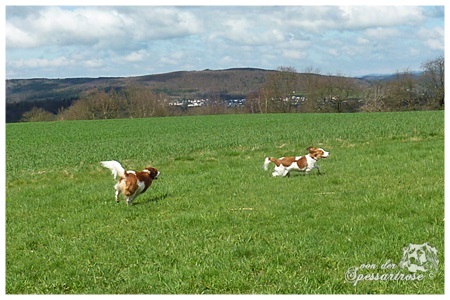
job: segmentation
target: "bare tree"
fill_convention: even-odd
[[[366,94],[364,98],[364,104],[361,108],[361,111],[368,112],[378,112],[387,111],[388,109],[384,101],[385,97],[385,91],[386,87],[384,83],[378,81],[366,90]]]
[[[277,72],[269,76],[267,81],[263,88],[265,91],[266,99],[270,98],[271,110],[277,112],[291,112],[293,107],[291,99],[295,92],[298,86],[298,74],[294,67],[279,67]]]
[[[349,98],[359,93],[358,89],[353,78],[345,77],[341,75],[327,75],[329,76],[322,77],[318,87],[319,94],[321,98],[320,105],[321,110],[326,111],[334,111],[341,112],[345,111],[344,104],[348,102]]]
[[[256,113],[262,113],[261,104],[261,100],[260,93],[258,92],[251,92],[246,96],[245,107],[247,110],[248,111],[253,114]]]
[[[163,106],[164,104],[150,89],[142,87],[133,86],[129,86],[123,93],[122,97],[122,101],[125,106],[124,109],[126,112],[127,117],[139,118],[143,118],[148,117],[159,115],[162,111],[160,106]]]
[[[320,92],[320,71],[317,69],[314,70],[312,67],[308,67],[303,73],[299,74],[299,79],[301,86],[301,88],[304,94],[306,99],[302,105],[302,111],[307,112],[315,112],[318,108],[318,104],[321,99]]]
[[[430,98],[431,102],[435,104],[434,106],[440,108],[444,108],[445,94],[445,61],[444,56],[440,56],[435,59],[425,62],[422,66],[424,70],[425,86]]]
[[[34,107],[29,111],[24,113],[22,117],[21,121],[26,122],[36,122],[53,121],[56,119],[54,114],[41,108]]]
[[[417,81],[415,77],[409,70],[404,70],[406,71],[396,73],[394,80],[388,83],[387,88],[386,96],[384,101],[387,106],[392,110],[410,110],[417,109],[420,102],[418,92],[417,85]]]

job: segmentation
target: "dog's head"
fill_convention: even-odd
[[[321,148],[311,147],[307,148],[307,149],[311,157],[317,160],[321,158],[327,158],[330,154],[330,153]]]
[[[160,173],[157,169],[149,166],[149,167],[146,168],[146,169],[149,173],[150,178],[153,180],[159,179],[158,178],[160,174]]]

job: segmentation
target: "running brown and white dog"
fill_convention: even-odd
[[[115,179],[119,176],[119,180],[114,187],[116,191],[115,194],[115,198],[116,202],[119,202],[119,195],[122,194],[124,195],[127,205],[132,205],[133,200],[138,196],[143,193],[149,188],[153,181],[157,179],[160,173],[157,169],[152,167],[148,167],[143,170],[139,172],[133,171],[126,171],[119,162],[113,160],[111,161],[104,161],[100,162],[103,167],[110,169]]]
[[[280,176],[284,177],[289,175],[291,171],[298,171],[307,173],[314,169],[317,169],[320,175],[320,169],[318,165],[316,165],[317,160],[321,158],[327,158],[330,154],[330,153],[321,148],[309,147],[307,149],[309,153],[303,156],[289,157],[282,157],[278,159],[271,157],[266,157],[264,164],[264,169],[268,170],[269,163],[272,162],[276,165],[272,176]]]

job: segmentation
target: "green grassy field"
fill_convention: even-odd
[[[440,294],[444,292],[444,112],[421,112],[354,114],[312,114],[236,115],[39,123],[6,124],[6,294],[354,294],[394,293],[399,294]],[[366,264],[376,265],[374,270],[360,270],[360,274],[387,273],[381,266],[388,260],[398,265],[406,245],[427,243],[438,250],[439,270],[433,279],[427,276],[422,280],[362,280],[354,284],[345,280],[348,269]],[[128,169],[141,169],[150,163],[161,171],[160,179],[130,207],[114,201],[113,179],[110,171],[101,167],[99,161],[117,159]],[[319,146],[331,152],[331,157],[319,162],[323,175],[294,175],[289,178],[274,178],[261,167],[266,156],[303,155],[307,146]],[[396,268],[393,272],[412,273]]]

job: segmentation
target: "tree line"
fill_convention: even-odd
[[[444,108],[444,56],[422,63],[423,72],[418,75],[408,70],[397,72],[390,80],[375,80],[365,85],[353,78],[337,75],[317,76],[318,71],[311,68],[302,73],[298,73],[292,67],[280,67],[277,73],[270,76],[262,88],[247,97],[247,108],[254,113],[285,112],[353,112],[357,111],[370,112],[413,110],[432,110]]]
[[[398,72],[390,80],[375,80],[368,82],[363,82],[339,74],[335,75],[319,75],[320,71],[309,68],[300,74],[293,67],[279,67],[277,71],[270,75],[260,89],[247,95],[243,106],[228,109],[219,96],[211,98],[205,106],[187,109],[171,106],[165,94],[159,93],[147,87],[131,85],[121,89],[112,89],[107,90],[93,89],[81,94],[79,99],[68,102],[66,106],[59,108],[57,112],[47,110],[43,107],[34,107],[22,115],[21,121],[85,120],[123,118],[140,118],[197,114],[254,113],[285,113],[334,112],[373,112],[415,110],[429,110],[444,109],[444,56],[422,63],[423,72],[418,75],[408,70]]]

